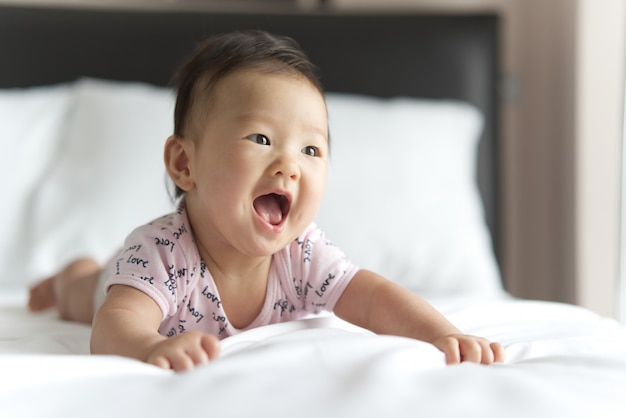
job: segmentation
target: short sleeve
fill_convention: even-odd
[[[308,312],[315,313],[325,310],[332,311],[336,303],[358,270],[359,270],[340,249],[333,244],[315,224],[311,224],[296,240],[290,247],[290,255],[292,278],[298,298],[301,302],[302,309]]]
[[[179,217],[171,216],[167,222],[158,222],[140,227],[135,230],[128,236],[122,249],[111,265],[104,287],[108,289],[113,285],[120,284],[125,285],[138,289],[152,298],[160,308],[163,314],[163,319],[174,314],[185,300],[186,289],[189,285],[196,269],[189,262],[183,250],[186,241],[191,240],[191,235],[185,221]]]

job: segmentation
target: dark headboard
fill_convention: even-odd
[[[498,110],[496,89],[498,76],[498,17],[490,14],[390,14],[378,15],[317,12],[280,14],[112,10],[0,7],[0,88],[41,85],[74,80],[82,75],[117,80],[144,81],[159,85],[166,85],[176,67],[200,40],[210,34],[236,29],[259,28],[294,37],[319,67],[326,91],[358,93],[386,97],[401,96],[466,100],[481,109],[487,121],[480,149],[478,179],[496,252],[499,257],[498,140]]]

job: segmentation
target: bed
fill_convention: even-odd
[[[491,14],[391,14],[374,16],[327,11],[253,13],[0,6],[0,125],[3,133],[0,162],[5,184],[0,212],[5,226],[0,242],[0,415],[4,417],[243,416],[359,417],[363,416],[622,417],[626,415],[626,326],[574,305],[516,299],[505,292],[499,272],[500,244],[497,86],[499,17]],[[333,146],[328,186],[317,222],[357,264],[380,272],[428,299],[463,331],[499,341],[505,346],[507,362],[487,367],[471,364],[445,366],[444,356],[428,344],[399,337],[374,335],[328,314],[255,329],[224,340],[220,359],[189,372],[176,374],[121,357],[89,355],[89,326],[59,320],[55,312],[29,313],[25,307],[28,286],[83,254],[106,260],[132,227],[172,210],[161,161],[162,143],[172,130],[173,94],[167,83],[174,69],[199,40],[212,33],[255,27],[294,36],[320,68],[327,97]]]

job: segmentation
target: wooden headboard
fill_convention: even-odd
[[[478,180],[497,257],[499,256],[498,129],[497,81],[498,77],[498,17],[494,14],[387,14],[379,15],[320,12],[297,12],[280,14],[76,9],[0,6],[0,88],[33,86],[69,81],[85,76],[117,80],[142,81],[166,86],[175,68],[200,40],[210,34],[237,29],[259,28],[291,36],[296,39],[320,68],[324,86],[327,91],[358,93],[384,97],[399,96],[440,99],[461,99],[476,105],[483,113],[486,123],[479,153]]]

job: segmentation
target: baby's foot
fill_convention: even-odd
[[[54,282],[57,276],[53,276],[38,283],[29,290],[28,309],[33,312],[39,311],[55,307],[57,303],[56,287]]]
[[[43,310],[55,307],[59,307],[62,315],[63,316],[69,297],[68,287],[74,282],[95,274],[99,273],[99,266],[97,262],[88,258],[83,258],[70,263],[61,271],[57,274],[46,279],[38,283],[30,289],[29,294],[28,309],[34,312]]]

